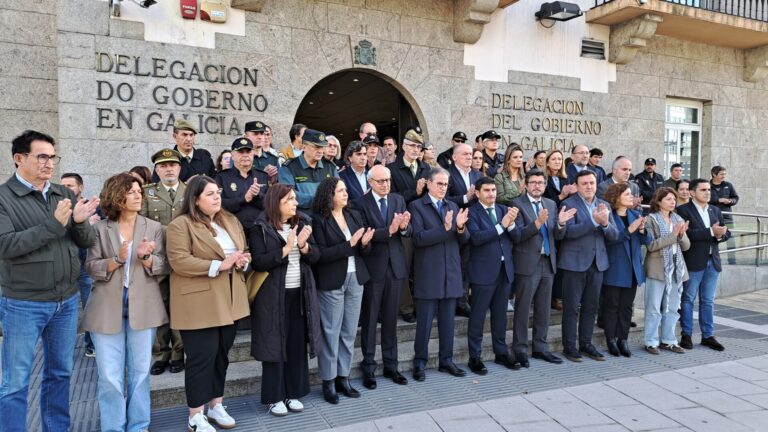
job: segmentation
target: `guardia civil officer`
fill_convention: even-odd
[[[338,177],[338,171],[334,164],[323,161],[324,149],[328,144],[325,133],[310,128],[303,131],[302,140],[304,148],[300,155],[287,161],[280,167],[278,177],[280,183],[290,185],[295,191],[299,210],[311,216],[311,204],[318,186],[324,178],[333,177]]]

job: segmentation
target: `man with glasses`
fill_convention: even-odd
[[[277,156],[266,151],[269,147],[267,134],[268,126],[264,123],[260,121],[252,121],[246,123],[244,129],[244,136],[253,143],[253,167],[263,171],[268,175],[271,182],[275,181],[277,177],[279,161]]]
[[[233,168],[219,173],[215,179],[222,191],[221,195],[222,207],[237,217],[243,227],[246,237],[248,237],[250,229],[264,208],[263,199],[266,193],[270,176],[264,171],[254,166],[254,144],[247,138],[242,137],[235,139],[231,145]]]
[[[686,349],[693,349],[692,335],[694,303],[697,297],[699,302],[698,319],[701,332],[701,344],[717,351],[723,351],[724,347],[714,338],[714,301],[722,267],[718,244],[726,241],[732,236],[720,209],[709,203],[711,199],[711,185],[707,180],[699,178],[690,181],[691,201],[677,207],[676,212],[690,224],[686,233],[691,243],[690,249],[683,252],[689,279],[683,282],[683,289],[681,301],[681,339],[680,346]]]
[[[181,169],[179,177],[181,181],[186,181],[194,175],[206,175],[210,177],[214,177],[216,173],[215,163],[210,154],[207,150],[194,147],[197,132],[192,123],[184,119],[179,119],[174,122],[173,129],[173,138],[176,144],[173,149],[179,153],[181,157]],[[156,182],[160,180],[155,173],[152,180]]]
[[[494,178],[499,169],[503,167],[504,163],[504,154],[498,151],[499,145],[498,140],[502,137],[494,130],[489,130],[482,134],[481,138],[483,145],[483,154],[484,158],[485,172],[488,177]]]
[[[573,147],[571,155],[572,163],[566,167],[567,184],[576,184],[576,177],[579,172],[586,170],[593,172],[597,179],[597,173],[589,166],[590,152],[587,146],[583,145],[578,145]]]
[[[448,170],[453,163],[452,155],[453,157],[453,151],[456,146],[466,143],[467,137],[465,133],[461,131],[458,131],[453,134],[452,141],[452,146],[438,155],[437,160],[438,165]]]
[[[302,137],[303,150],[300,156],[286,162],[279,170],[278,179],[280,183],[289,185],[295,190],[298,203],[298,210],[311,216],[311,205],[320,182],[325,178],[332,177],[338,177],[338,171],[334,164],[323,161],[325,148],[328,144],[325,133],[311,129],[304,129]]]
[[[50,181],[60,157],[56,155],[54,138],[29,129],[13,139],[11,148],[16,171],[0,188],[0,279],[3,285],[0,300],[0,319],[3,331],[2,346],[2,384],[0,388],[0,408],[3,431],[14,432],[26,431],[29,383],[38,340],[42,337],[44,350],[40,403],[40,425],[32,425],[32,430],[53,431],[66,431],[70,429],[69,396],[78,321],[79,292],[77,284],[80,266],[77,248],[89,248],[95,241],[95,234],[89,222],[99,203],[97,198],[78,201],[72,191]]]
[[[375,359],[377,322],[381,321],[381,350],[384,367],[383,376],[402,386],[407,384],[407,380],[398,370],[397,333],[396,328],[398,311],[403,283],[408,276],[408,268],[401,238],[411,236],[410,214],[406,209],[405,202],[401,196],[391,193],[391,177],[389,168],[378,165],[370,169],[366,176],[371,189],[354,203],[365,218],[368,226],[375,229],[369,253],[363,256],[370,274],[370,279],[365,285],[362,303],[361,319],[362,323],[361,336],[361,347],[363,359],[360,365],[363,375],[363,385],[369,389],[376,389],[375,372],[378,366]]]

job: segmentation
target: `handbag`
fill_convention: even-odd
[[[246,284],[248,295],[248,300],[251,304],[260,290],[269,273],[265,271],[261,272],[253,271],[248,275],[246,280]]]

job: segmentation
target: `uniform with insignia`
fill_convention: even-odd
[[[249,172],[247,177],[243,177],[238,169],[234,167],[219,173],[215,178],[216,182],[222,189],[222,207],[236,216],[242,225],[247,239],[249,229],[253,224],[264,208],[263,199],[267,191],[269,176],[262,170],[254,167]],[[245,199],[245,195],[248,189],[253,185],[254,179],[261,187],[258,196],[254,197],[249,204]],[[252,142],[246,138],[238,138],[232,145],[233,152],[243,148],[253,148]]]
[[[306,157],[297,157],[287,161],[280,167],[278,176],[279,182],[293,187],[296,193],[298,204],[298,209],[308,214],[311,214],[311,204],[319,184],[324,178],[333,177],[338,177],[338,172],[335,165],[323,160],[318,161],[314,168],[310,167],[305,158]],[[325,147],[328,145],[324,133],[310,129],[306,129],[302,138],[305,144],[315,145],[321,147]]]
[[[191,157],[183,157],[179,152],[179,162],[181,166],[181,171],[179,177],[180,181],[186,181],[194,175],[206,175],[210,177],[214,176],[216,172],[215,163],[209,151],[205,149],[193,147],[193,151]],[[196,134],[196,130],[188,120],[180,119],[174,123],[174,130],[189,130]],[[157,182],[160,180],[156,173],[153,173],[152,181]],[[174,146],[173,150],[178,152],[178,146]]]
[[[260,148],[260,154],[254,154],[253,167],[264,171],[266,167],[270,165],[276,168],[280,167],[278,156],[276,152],[267,152]],[[260,121],[248,121],[244,127],[244,132],[264,133],[268,125]]]
[[[483,159],[486,175],[489,177],[494,178],[496,174],[504,165],[504,154],[498,150],[492,158],[484,149],[483,154]],[[501,137],[495,130],[488,130],[482,136],[482,140],[491,139],[500,139]]]

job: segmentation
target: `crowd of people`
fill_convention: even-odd
[[[337,138],[297,123],[289,131],[290,142],[279,151],[272,146],[272,129],[262,121],[247,121],[244,134],[214,160],[208,151],[195,145],[196,129],[184,119],[173,123],[174,145],[152,155],[153,170],[141,165],[107,178],[98,197],[84,198],[82,176],[65,172],[58,183],[53,180],[59,157],[52,136],[27,130],[11,142],[16,171],[0,189],[0,317],[3,332],[0,412],[5,412],[3,431],[26,430],[28,390],[37,341],[42,339],[41,431],[69,430],[69,394],[81,300],[87,357],[95,357],[98,373],[98,396],[102,431],[145,431],[150,424],[150,375],[184,372],[189,431],[206,432],[237,425],[223,403],[229,353],[239,328],[251,330],[251,355],[262,364],[261,401],[275,417],[305,410],[300,399],[310,392],[309,359],[316,357],[324,400],[332,404],[362,395],[350,382],[358,326],[361,336],[363,387],[375,390],[379,366],[384,378],[405,386],[410,380],[398,370],[397,319],[416,323],[412,380],[425,381],[431,328],[436,315],[439,336],[438,371],[462,378],[468,373],[453,361],[455,315],[468,316],[469,371],[480,376],[489,373],[481,358],[484,323],[489,310],[494,362],[512,370],[530,367],[528,327],[533,314],[530,358],[558,364],[564,360],[549,350],[547,333],[552,309],[562,310],[563,357],[573,362],[606,359],[592,342],[595,324],[603,326],[609,355],[630,357],[629,334],[637,288],[644,285],[644,349],[652,354],[693,350],[693,313],[697,298],[701,345],[720,351],[724,348],[713,335],[713,303],[720,273],[719,244],[731,239],[731,210],[739,198],[723,167],[712,167],[712,180],[682,178],[682,165],[674,164],[667,179],[655,171],[656,159],[646,158],[643,171],[633,176],[631,159],[619,155],[607,171],[600,167],[603,151],[577,144],[567,159],[561,150],[537,151],[528,157],[518,144],[500,150],[500,135],[491,129],[477,136],[472,146],[464,132],[455,132],[450,148],[437,155],[418,127],[409,127],[399,144],[392,135],[379,139],[374,123],[362,123],[358,139],[344,146]],[[507,314],[514,310],[512,343],[506,340]],[[374,357],[380,345],[382,365]]]

